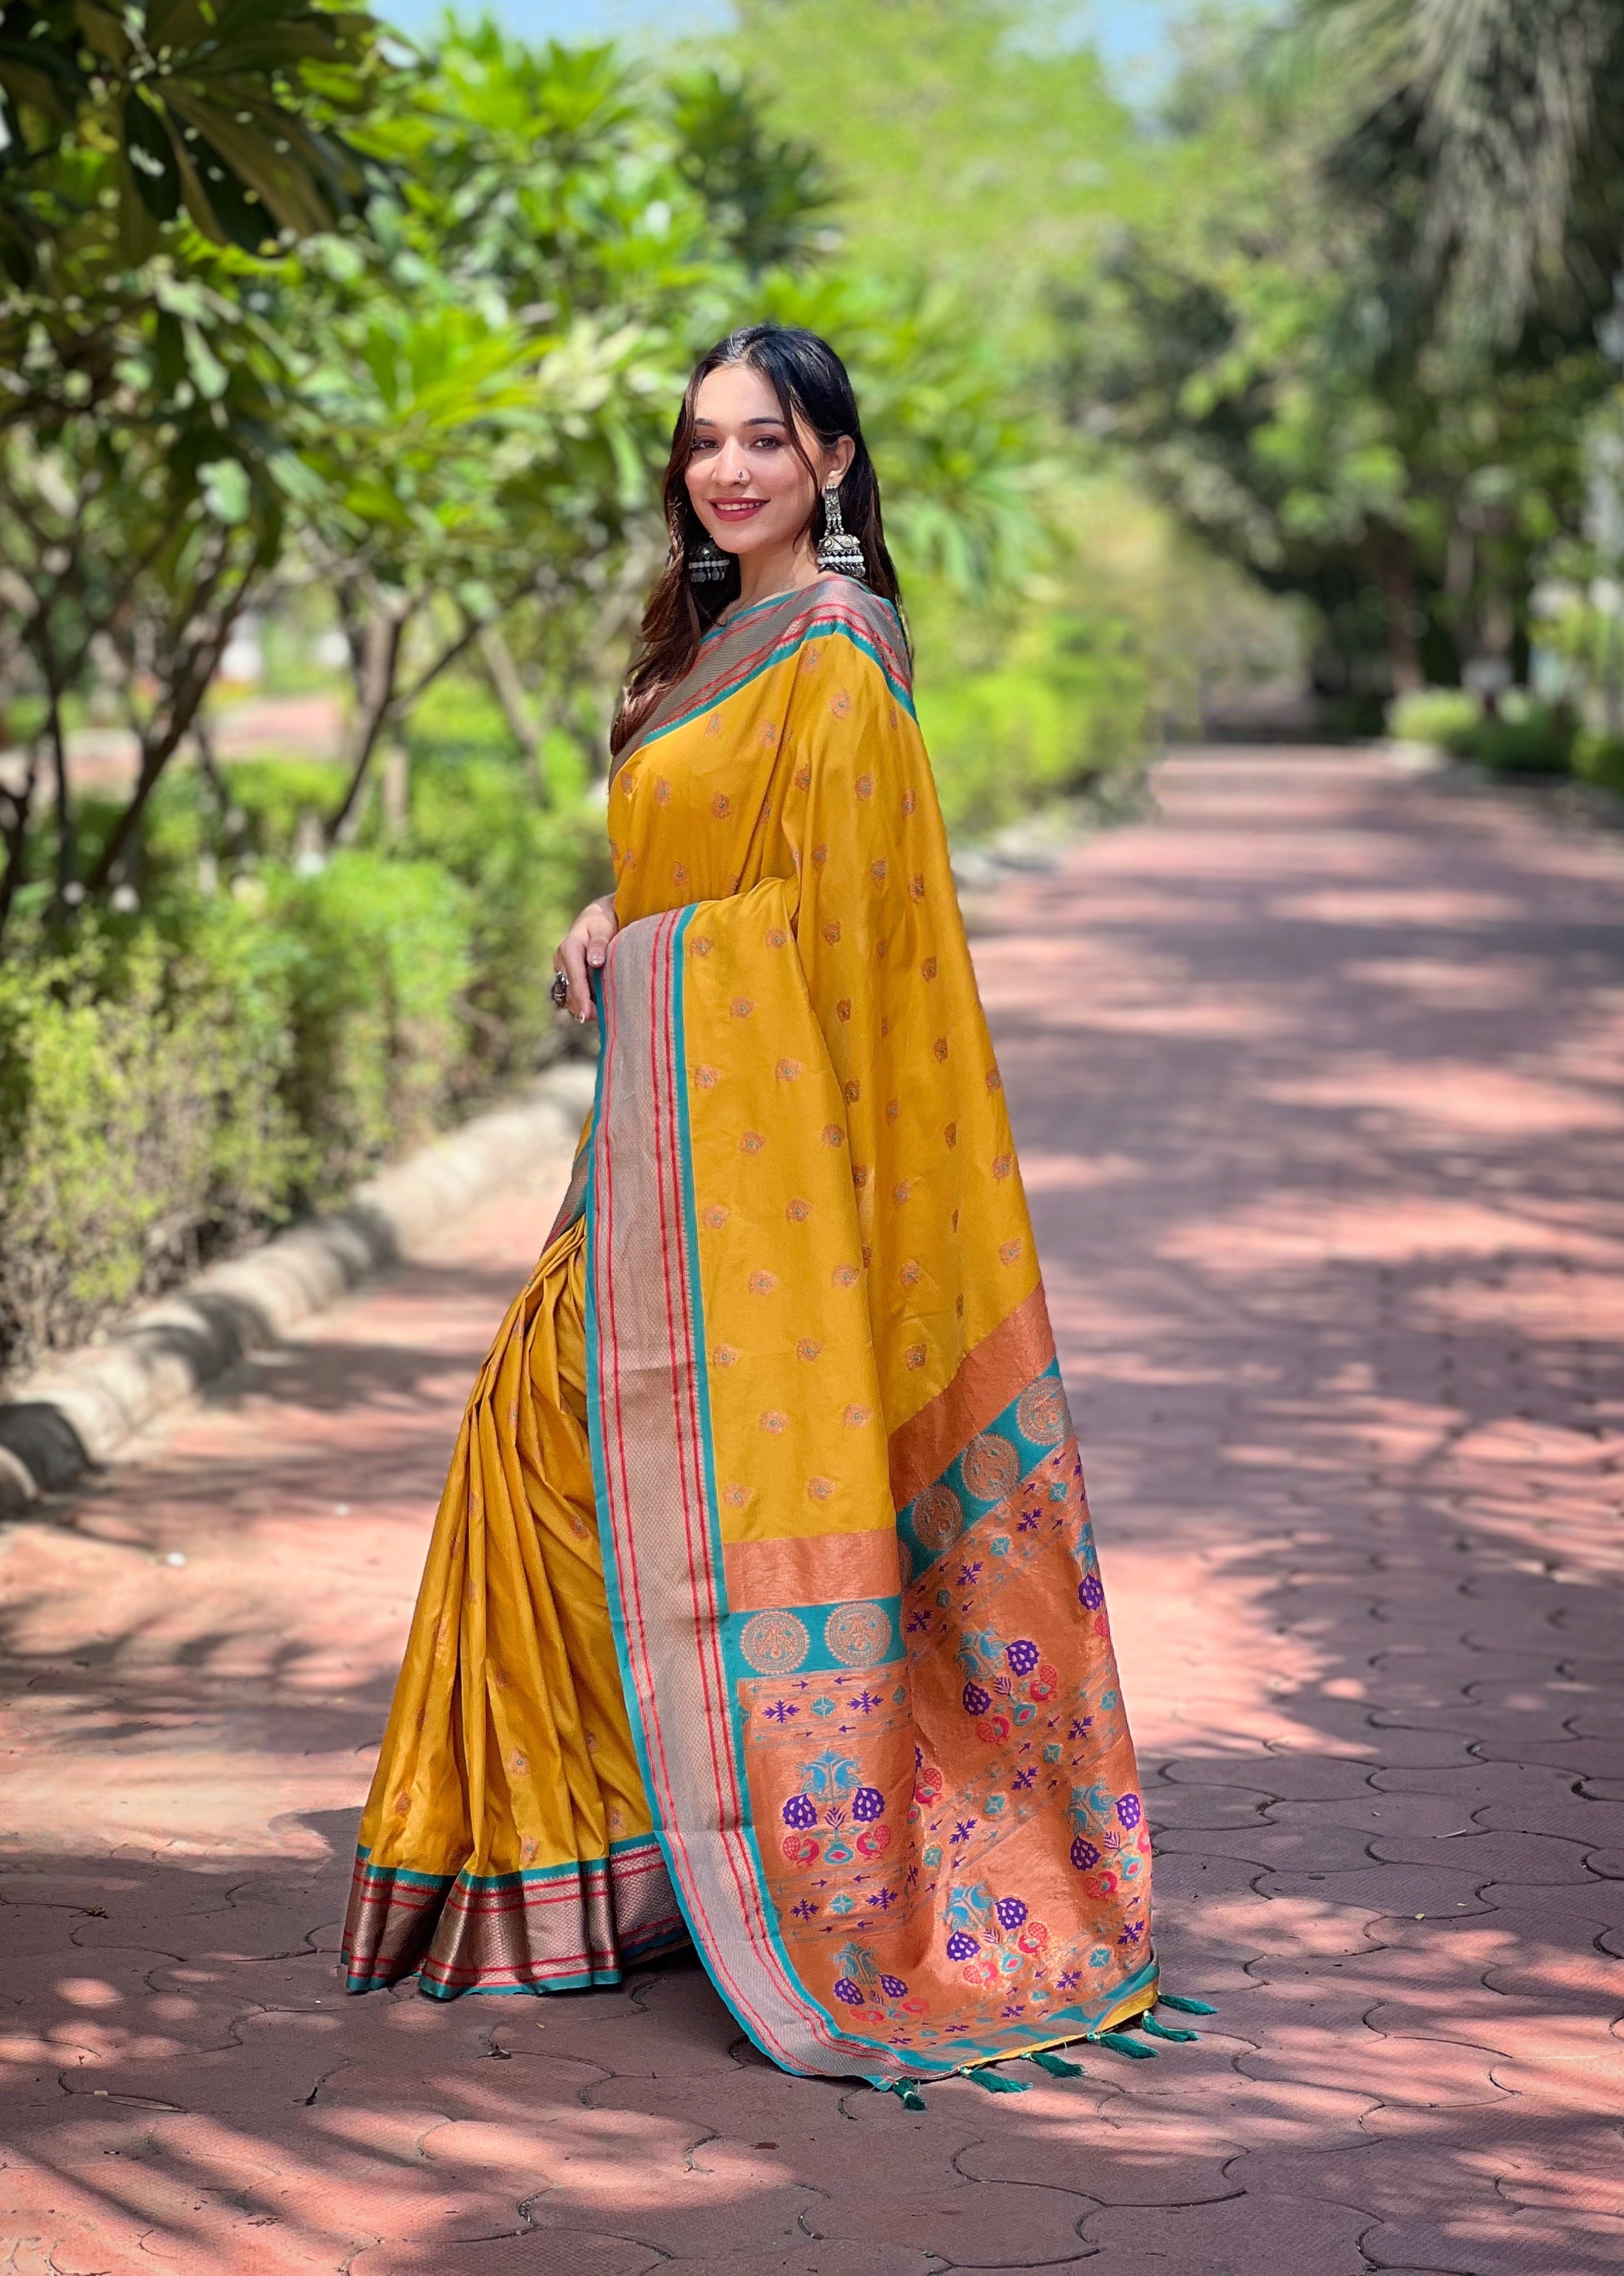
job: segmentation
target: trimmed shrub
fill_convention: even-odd
[[[1572,758],[1573,771],[1579,778],[1619,794],[1624,794],[1624,736],[1612,735],[1593,729],[1583,729],[1575,737]]]
[[[178,945],[148,927],[124,939],[92,933],[70,954],[0,970],[0,1368],[27,1362],[49,1347],[73,1342],[135,1298],[170,1284],[254,1225],[275,1218],[304,1175],[307,1153],[283,1090],[292,1053],[280,975],[241,912],[224,906],[203,917]]]
[[[1568,771],[1575,742],[1576,723],[1571,711],[1564,705],[1541,703],[1513,693],[1494,716],[1484,716],[1477,723],[1468,741],[1469,755],[1498,772],[1559,774]]]
[[[537,808],[516,760],[421,761],[413,767],[410,842],[416,855],[441,865],[468,890],[474,975],[462,1006],[471,1028],[471,1073],[476,1083],[489,1087],[530,1064],[555,1018],[549,994],[554,947],[584,901],[613,884],[601,815],[581,803],[562,811]]]
[[[460,1005],[474,972],[471,896],[459,880],[434,863],[349,850],[311,876],[273,870],[264,878],[265,910],[286,961],[291,1051],[286,1089],[293,1119],[308,1142],[315,1174],[312,1198],[325,1198],[344,1190],[389,1149],[428,1135],[449,1098],[469,1088],[467,1035]]]
[[[1397,740],[1429,746],[1461,757],[1467,755],[1482,717],[1480,702],[1467,691],[1457,688],[1429,688],[1398,696],[1387,707],[1386,720],[1388,733]]]

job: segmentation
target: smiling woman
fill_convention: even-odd
[[[603,1024],[597,1099],[555,1234],[500,1331],[467,1409],[366,1817],[345,1946],[354,1990],[413,1973],[436,1995],[600,1984],[690,1936],[742,2028],[788,2071],[861,2077],[899,2090],[1148,2019],[1158,1994],[1149,1922],[1150,1850],[1076,1452],[1002,1092],[959,914],[868,454],[844,368],[822,340],[764,326],[725,341],[695,372],[678,421],[665,496],[672,545],[616,727],[610,808],[616,894],[584,912],[559,952],[573,1005]]]

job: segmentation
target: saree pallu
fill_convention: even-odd
[[[529,1353],[520,1299],[474,1398],[430,1553],[462,1586],[454,1619],[444,1574],[425,1591],[366,1819],[347,1946],[357,1989],[423,1963],[426,1989],[505,1988],[596,1979],[689,1931],[721,1995],[756,2045],[786,2070],[898,2083],[1068,2043],[1152,2007],[1149,1846],[1078,1460],[998,1074],[977,996],[895,613],[847,580],[832,578],[740,612],[716,632],[621,762],[609,800],[620,927],[603,975],[598,1094],[571,1201],[531,1289],[580,1282],[585,1426]],[[513,1570],[559,1529],[550,1502],[581,1454],[589,1450],[591,1481],[565,1496],[598,1558],[578,1559],[569,1668],[585,1663],[580,1746],[547,1755],[511,1734],[557,1717],[557,1654],[503,1647],[499,1684],[479,1626],[494,1586],[453,1544],[491,1525],[481,1480],[500,1478]],[[603,1891],[598,1966],[526,1974],[538,1870]],[[544,1780],[569,1791],[528,1867],[512,1848]],[[501,1587],[510,1627],[543,1598],[517,1580]],[[460,1976],[441,1954],[461,1934]]]

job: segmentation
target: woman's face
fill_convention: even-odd
[[[816,497],[813,480],[792,443],[777,396],[765,377],[748,365],[732,365],[712,371],[702,383],[695,402],[694,433],[686,477],[690,500],[704,528],[724,550],[741,557],[778,549],[793,550],[808,528]],[[819,487],[843,475],[852,459],[854,444],[846,436],[827,451],[804,425],[797,429],[801,449],[817,472]]]

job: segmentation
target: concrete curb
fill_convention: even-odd
[[[501,1180],[544,1155],[569,1160],[593,1096],[594,1068],[577,1058],[550,1069],[519,1102],[481,1117],[362,1185],[342,1211],[287,1230],[254,1252],[211,1267],[175,1294],[138,1313],[104,1343],[68,1354],[26,1379],[0,1407],[0,1518],[18,1515],[42,1495],[68,1488],[143,1423],[258,1347],[274,1342],[374,1273],[401,1260]]]

